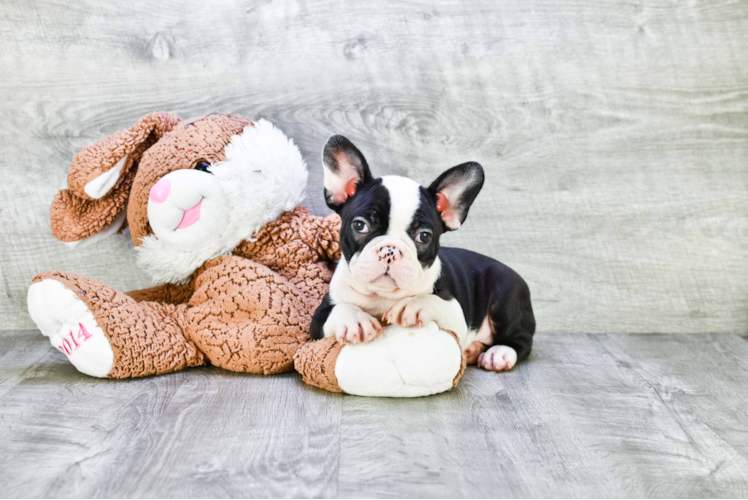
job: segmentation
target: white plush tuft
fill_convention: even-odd
[[[282,213],[293,209],[304,200],[308,176],[306,165],[296,145],[281,131],[268,121],[261,119],[252,126],[246,127],[241,135],[234,136],[225,149],[227,160],[213,165],[210,170],[217,177],[224,180],[234,196],[232,209],[237,215],[244,216],[251,213],[255,224],[248,226],[242,226],[245,232],[242,239],[251,237],[265,224],[274,220]],[[261,179],[256,175],[261,172]]]
[[[283,212],[292,210],[304,200],[308,174],[305,163],[296,145],[271,123],[263,119],[245,128],[242,133],[233,137],[225,149],[226,160],[212,165],[209,171],[213,174],[209,180],[202,174],[185,181],[186,173],[178,170],[169,174],[163,179],[172,177],[187,189],[200,190],[205,193],[200,222],[196,224],[193,234],[197,234],[197,224],[210,224],[209,235],[202,234],[193,241],[175,243],[177,235],[162,233],[160,237],[153,223],[154,234],[142,239],[141,247],[136,247],[139,263],[157,283],[184,283],[200,265],[213,258],[231,253],[242,240],[250,240],[264,225],[277,219]],[[193,228],[188,228],[178,235],[187,238]],[[211,187],[198,185],[204,182],[210,183]],[[173,182],[172,192],[178,184]],[[178,192],[169,195],[179,197]],[[166,241],[174,235],[173,241]]]
[[[184,250],[173,246],[157,238],[156,234],[143,238],[141,246],[135,248],[138,255],[137,263],[150,275],[152,280],[158,284],[168,283],[183,284],[187,282],[194,271],[207,261],[218,256],[228,254],[231,250],[224,252],[216,242],[211,242],[198,251]]]

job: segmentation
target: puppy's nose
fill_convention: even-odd
[[[402,258],[402,252],[397,248],[393,246],[389,245],[384,245],[378,249],[378,256],[380,261],[385,260],[389,263],[391,263],[401,258]]]
[[[152,201],[156,203],[161,203],[165,201],[168,197],[170,192],[170,182],[167,178],[159,182],[152,187],[150,191],[149,196]]]

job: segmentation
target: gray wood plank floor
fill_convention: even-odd
[[[532,358],[511,372],[499,375],[469,368],[459,388],[443,395],[409,400],[368,399],[327,393],[305,386],[296,374],[267,377],[241,375],[214,368],[201,368],[148,379],[121,381],[98,380],[81,375],[35,331],[0,332],[0,495],[4,497],[272,497],[388,497],[403,496],[426,497],[748,497],[748,342],[736,335],[631,335],[539,334]]]

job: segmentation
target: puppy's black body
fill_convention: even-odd
[[[324,297],[322,302],[315,311],[310,328],[310,336],[312,340],[319,340],[324,338],[323,328],[332,310],[335,305],[330,297],[329,293],[324,296]]]
[[[342,220],[340,242],[343,256],[331,284],[330,292],[316,311],[311,326],[311,337],[316,340],[333,333],[331,326],[359,321],[351,316],[332,318],[331,313],[338,304],[354,303],[353,315],[357,309],[379,317],[397,302],[416,296],[433,315],[428,317],[445,323],[459,314],[458,302],[464,316],[464,323],[452,327],[474,333],[480,341],[495,346],[507,346],[516,351],[516,361],[526,358],[531,350],[535,324],[528,285],[520,276],[507,266],[491,258],[468,250],[440,247],[439,238],[445,232],[459,228],[467,216],[470,206],[482,187],[484,176],[482,167],[472,161],[445,171],[427,189],[406,178],[392,176],[373,179],[365,159],[358,149],[342,136],[334,136],[328,141],[323,156],[325,171],[325,195],[328,205],[340,214]],[[372,337],[363,330],[369,328],[366,321],[362,321],[360,342]],[[389,290],[378,285],[382,279],[391,284]],[[354,328],[352,339],[356,341],[359,328]]]
[[[526,283],[517,273],[507,266],[489,257],[468,250],[443,247],[439,255],[442,265],[442,272],[434,287],[434,293],[446,300],[453,297],[461,304],[469,330],[477,331],[486,317],[488,317],[493,335],[493,345],[506,345],[516,350],[519,361],[527,357],[531,351],[532,340],[536,325],[532,308],[529,288]]]

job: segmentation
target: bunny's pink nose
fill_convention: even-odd
[[[167,178],[159,182],[152,187],[150,191],[149,196],[152,201],[156,203],[161,203],[165,201],[168,197],[170,192],[170,182]]]

